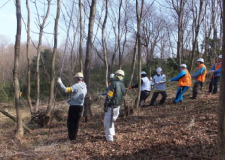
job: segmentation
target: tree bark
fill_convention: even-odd
[[[220,160],[224,160],[225,154],[225,104],[225,100],[224,96],[225,92],[225,65],[222,65],[222,72],[221,76],[220,91],[219,104],[217,112],[218,116],[218,150],[218,159]],[[222,52],[222,56],[225,57],[225,22],[225,0],[223,0],[223,39]],[[225,58],[222,59],[222,64],[225,64]]]
[[[79,0],[79,5],[80,19],[80,37],[79,52],[79,57],[80,71],[81,72],[83,73],[83,19],[82,21],[83,17],[82,10],[82,5],[81,0]]]
[[[86,97],[85,98],[84,110],[85,112],[85,120],[87,123],[92,115],[91,110],[91,103],[90,86],[90,61],[92,53],[93,43],[93,32],[95,17],[96,10],[96,6],[97,0],[92,0],[92,3],[90,9],[89,23],[88,30],[87,46],[86,53],[85,66],[84,81],[85,81],[87,85],[87,89],[88,93]]]
[[[15,44],[14,61],[13,78],[14,83],[14,87],[15,93],[14,92],[15,99],[15,103],[17,118],[17,130],[15,136],[15,137],[19,139],[23,137],[24,133],[22,117],[22,113],[20,107],[19,100],[20,86],[18,76],[19,58],[20,54],[21,36],[21,28],[22,30],[21,21],[21,4],[20,0],[16,0],[16,8],[17,26],[16,39]]]
[[[142,48],[141,39],[141,35],[140,37],[141,29],[142,16],[144,4],[144,0],[142,0],[141,9],[140,14],[139,11],[139,5],[138,1],[140,0],[136,0],[136,9],[137,25],[137,32],[138,48],[138,90],[136,103],[135,105],[137,109],[139,106],[140,99],[141,87],[141,46]]]
[[[37,47],[37,54],[36,69],[36,106],[39,106],[40,98],[40,78],[39,67],[41,52],[42,38],[43,34],[43,30],[45,26],[45,24],[47,20],[50,10],[50,6],[51,2],[50,0],[47,0],[48,4],[47,11],[42,23],[40,26],[39,39]],[[38,16],[40,16],[39,14]]]
[[[26,5],[28,17],[27,22],[27,41],[26,48],[27,60],[28,64],[27,73],[27,94],[28,106],[29,104],[31,115],[32,113],[32,106],[30,94],[31,89],[30,86],[30,69],[31,63],[29,49],[30,51],[30,11],[29,4],[29,0],[26,0]]]
[[[60,0],[57,0],[57,9],[55,22],[54,35],[54,45],[52,57],[51,66],[51,76],[50,85],[49,98],[49,102],[46,113],[46,124],[49,125],[50,125],[51,118],[51,114],[53,105],[53,101],[55,101],[54,97],[54,93],[55,77],[55,57],[57,52],[58,36],[58,23],[60,15]]]
[[[107,50],[105,36],[105,30],[107,21],[108,11],[108,0],[105,0],[106,5],[106,9],[105,16],[102,29],[102,41],[103,49],[104,57],[105,73],[105,81],[107,88],[108,86],[108,61]]]
[[[119,56],[119,69],[121,69],[122,65],[122,60],[123,56],[122,58],[121,46],[120,41],[121,43],[120,27],[121,21],[121,12],[122,4],[122,0],[120,0],[119,5],[119,11],[118,24],[117,23],[118,27],[117,25],[118,33],[117,38],[118,42],[118,46]]]

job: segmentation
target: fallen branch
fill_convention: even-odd
[[[0,112],[4,115],[8,117],[14,121],[15,122],[17,122],[16,117],[15,117],[11,115],[7,112],[1,109],[0,108]],[[32,130],[30,129],[23,123],[23,127],[27,132],[32,133]]]

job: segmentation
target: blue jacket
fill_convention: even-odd
[[[221,67],[217,70],[215,70],[215,64],[213,65],[211,70],[212,70],[216,71],[214,72],[214,76],[220,77],[221,75]],[[221,63],[223,63],[221,62],[219,63],[217,64],[219,65]]]
[[[191,76],[196,79],[197,82],[197,78],[205,72],[206,68],[204,67],[201,68],[193,74]]]
[[[178,75],[170,80],[171,81],[179,81],[179,79],[186,75],[186,72],[182,70]]]

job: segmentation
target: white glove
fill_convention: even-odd
[[[159,84],[159,82],[156,82],[156,84]]]
[[[60,77],[58,77],[57,82],[60,84],[62,84],[62,81]]]
[[[168,81],[171,82],[171,80]]]
[[[216,70],[212,70],[211,73],[214,73],[215,71]]]

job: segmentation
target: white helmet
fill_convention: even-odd
[[[142,70],[141,75],[147,75],[147,74],[144,70],[143,72]]]
[[[162,70],[162,68],[158,67],[156,71],[157,71],[157,74],[161,74]]]
[[[114,73],[117,74],[122,75],[124,78],[125,75],[123,70],[118,70]]]
[[[74,77],[75,78],[83,78],[84,77],[82,72],[78,72]]]
[[[110,74],[110,79],[113,79],[114,78],[114,74]]]
[[[220,56],[218,58],[222,59],[222,55],[218,55]]]
[[[197,62],[201,62],[204,63],[204,59],[203,58],[199,58],[197,61]]]
[[[181,64],[180,67],[182,67],[186,69],[187,67],[187,65],[185,64]]]

